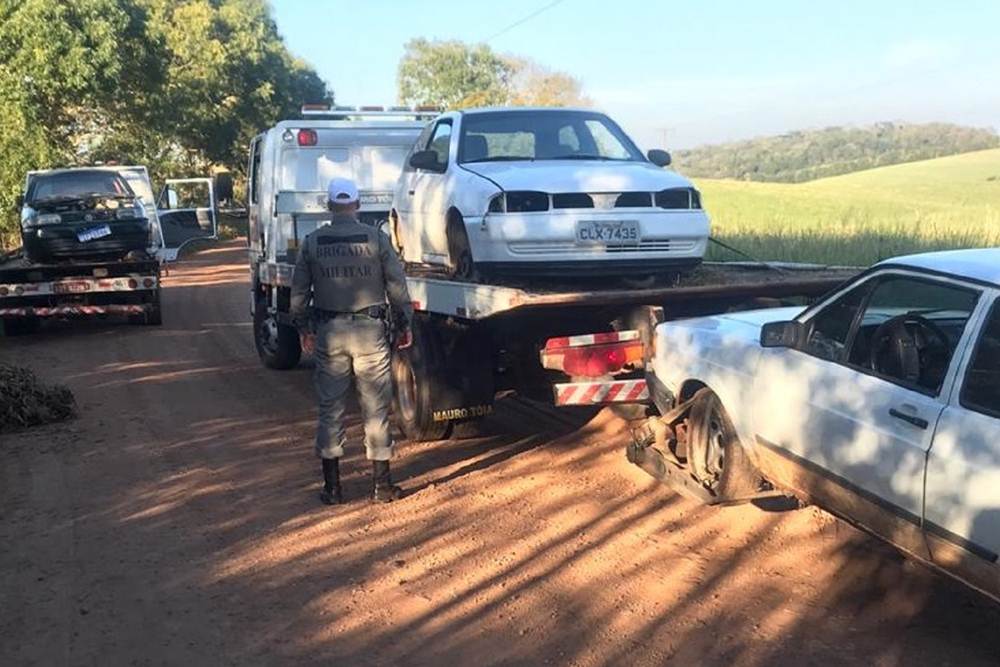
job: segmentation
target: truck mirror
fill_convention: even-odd
[[[409,160],[409,164],[413,169],[432,171],[441,171],[441,166],[438,160],[438,156],[437,152],[430,150],[422,150],[414,153]]]
[[[672,161],[670,154],[667,151],[659,149],[653,149],[648,151],[647,156],[650,162],[659,167],[665,167],[670,165]]]
[[[214,192],[216,201],[231,201],[234,196],[234,182],[232,172],[224,171],[216,174],[214,178]]]
[[[767,323],[761,328],[760,345],[765,348],[798,348],[804,337],[805,327],[801,322],[792,320]]]
[[[168,208],[172,210],[178,208],[178,195],[176,191],[172,187],[167,189],[166,193],[167,195],[167,202]]]

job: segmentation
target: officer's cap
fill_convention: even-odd
[[[335,204],[351,204],[359,201],[359,194],[358,189],[354,182],[350,179],[339,177],[335,177],[330,180],[328,187],[328,201]]]

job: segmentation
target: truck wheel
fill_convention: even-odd
[[[448,271],[450,277],[469,282],[477,282],[479,277],[472,254],[471,248],[464,222],[459,214],[454,213],[449,216],[447,228],[447,236],[449,256],[449,264]]]
[[[129,315],[128,320],[130,324],[154,326],[158,326],[162,325],[162,313],[160,301],[160,292],[158,288],[150,303],[150,308],[145,313],[134,315]]]
[[[392,373],[395,386],[395,413],[400,426],[409,440],[416,441],[427,441],[447,439],[452,426],[450,421],[434,421],[431,407],[435,389],[434,377],[429,371],[434,359],[438,358],[435,337],[417,319],[413,323],[413,344],[409,348],[402,350],[395,350],[392,359]]]
[[[688,453],[687,459],[692,473],[705,487],[717,496],[724,499],[746,497],[757,491],[763,480],[745,452],[734,427],[719,397],[709,389],[702,389],[694,396],[688,419],[689,424]]]
[[[23,318],[2,318],[1,325],[2,323],[2,334],[9,337],[30,335],[38,332],[41,327],[41,320],[36,317],[27,317]]]
[[[266,367],[278,370],[286,370],[296,367],[301,357],[301,346],[298,331],[293,327],[279,323],[274,316],[268,313],[266,306],[262,302],[258,302],[255,308],[254,317],[254,336],[255,344],[259,357]]]

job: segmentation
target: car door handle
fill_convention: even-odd
[[[929,428],[929,422],[922,418],[906,414],[892,407],[889,411],[890,416],[903,421],[920,429],[925,430]]]
[[[415,190],[408,190],[408,195],[413,196],[415,194]]]

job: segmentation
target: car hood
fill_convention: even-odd
[[[522,161],[467,163],[461,165],[466,169],[493,182],[506,191],[530,190],[550,193],[595,192],[659,191],[670,188],[692,187],[691,182],[677,173],[657,167],[650,163],[636,162],[566,160],[535,161],[526,160]]]
[[[736,336],[750,340],[759,340],[761,329],[766,323],[792,320],[803,312],[803,307],[784,307],[738,312],[714,316],[669,322],[664,326],[669,326],[703,330],[711,330],[721,334]]]

